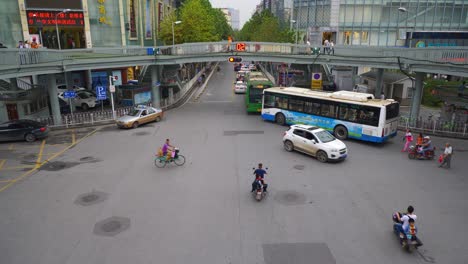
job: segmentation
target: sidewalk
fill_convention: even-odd
[[[437,108],[431,108],[421,105],[420,107],[419,116],[422,117],[423,120],[429,120],[429,118],[432,114],[432,120],[437,120],[439,119],[441,110],[440,107],[436,109]],[[400,116],[404,116],[409,117],[410,113],[410,106],[400,106]]]

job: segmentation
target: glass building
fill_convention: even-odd
[[[308,38],[312,44],[321,45],[325,39],[332,40],[339,45],[399,46],[412,47],[445,46],[468,46],[468,0],[447,0],[443,1],[425,0],[395,1],[387,0],[294,0],[293,19],[298,22],[297,26],[304,36],[304,42]]]
[[[9,47],[16,47],[20,40],[32,42],[34,40],[45,47],[55,49],[59,47],[59,41],[61,49],[103,47],[136,46],[151,46],[159,44],[157,36],[162,19],[173,10],[174,0],[90,0],[86,1],[76,0],[50,0],[46,1],[40,0],[0,0],[0,42]]]

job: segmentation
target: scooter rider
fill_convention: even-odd
[[[260,164],[259,162],[258,167],[254,172],[255,177],[256,177],[253,183],[252,184],[252,188],[251,192],[253,192],[257,189],[258,185],[257,181],[261,181],[261,183],[263,186],[263,191],[267,193],[267,189],[268,185],[264,183],[264,176],[268,173],[262,168],[263,166],[261,162]]]
[[[394,215],[394,219],[397,223],[394,224],[394,229],[398,231],[399,231],[400,234],[405,234],[405,230],[408,228],[410,219],[416,220],[418,218],[417,217],[414,213],[414,207],[410,205],[407,209],[407,213],[403,215],[402,215],[398,212],[397,211]]]
[[[421,150],[417,152],[421,155],[424,156],[425,156],[426,151],[428,150],[432,150],[431,140],[429,136],[425,136],[423,140],[423,144],[421,146]]]

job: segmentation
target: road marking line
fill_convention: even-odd
[[[1,161],[0,159],[0,169],[1,171],[3,167],[6,161],[7,160],[2,159]]]
[[[14,146],[14,144],[10,144],[8,148],[8,150],[13,150]]]
[[[34,167],[38,168],[41,164],[41,160],[42,158],[43,152],[45,145],[46,140],[43,140],[41,144],[38,156],[36,163],[36,166]]]
[[[21,175],[17,178],[13,179],[7,184],[1,188],[0,189],[0,193],[4,191],[10,187],[15,183],[21,180],[29,175],[35,171],[36,171],[47,162],[49,162],[50,161],[74,146],[74,144],[71,144],[61,151],[55,155],[41,163],[39,166],[36,166]],[[96,129],[91,132],[84,136],[84,137],[77,141],[75,145],[79,143],[86,138],[98,131],[98,129]]]
[[[76,138],[75,129],[73,129],[72,132],[72,144],[75,144],[76,142]]]
[[[4,180],[0,181],[0,183],[8,183],[12,181],[13,180]]]

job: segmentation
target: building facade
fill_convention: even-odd
[[[326,39],[335,41],[337,45],[399,46],[408,47],[449,46],[468,46],[468,0],[449,0],[445,1],[425,0],[409,0],[405,1],[387,0],[294,0],[293,9],[293,19],[299,23],[295,26],[303,33],[303,41],[310,40],[312,44],[321,45]]]
[[[159,26],[164,17],[174,9],[174,0],[51,0],[47,1],[35,0],[0,0],[0,29],[0,42],[9,47],[16,47],[19,41],[35,41],[45,47],[55,49],[60,48],[64,49],[77,48],[136,46],[150,46],[158,44],[158,36]]]
[[[227,22],[231,27],[234,30],[240,30],[240,14],[238,9],[230,8],[220,8],[220,9],[224,14],[226,18]]]

